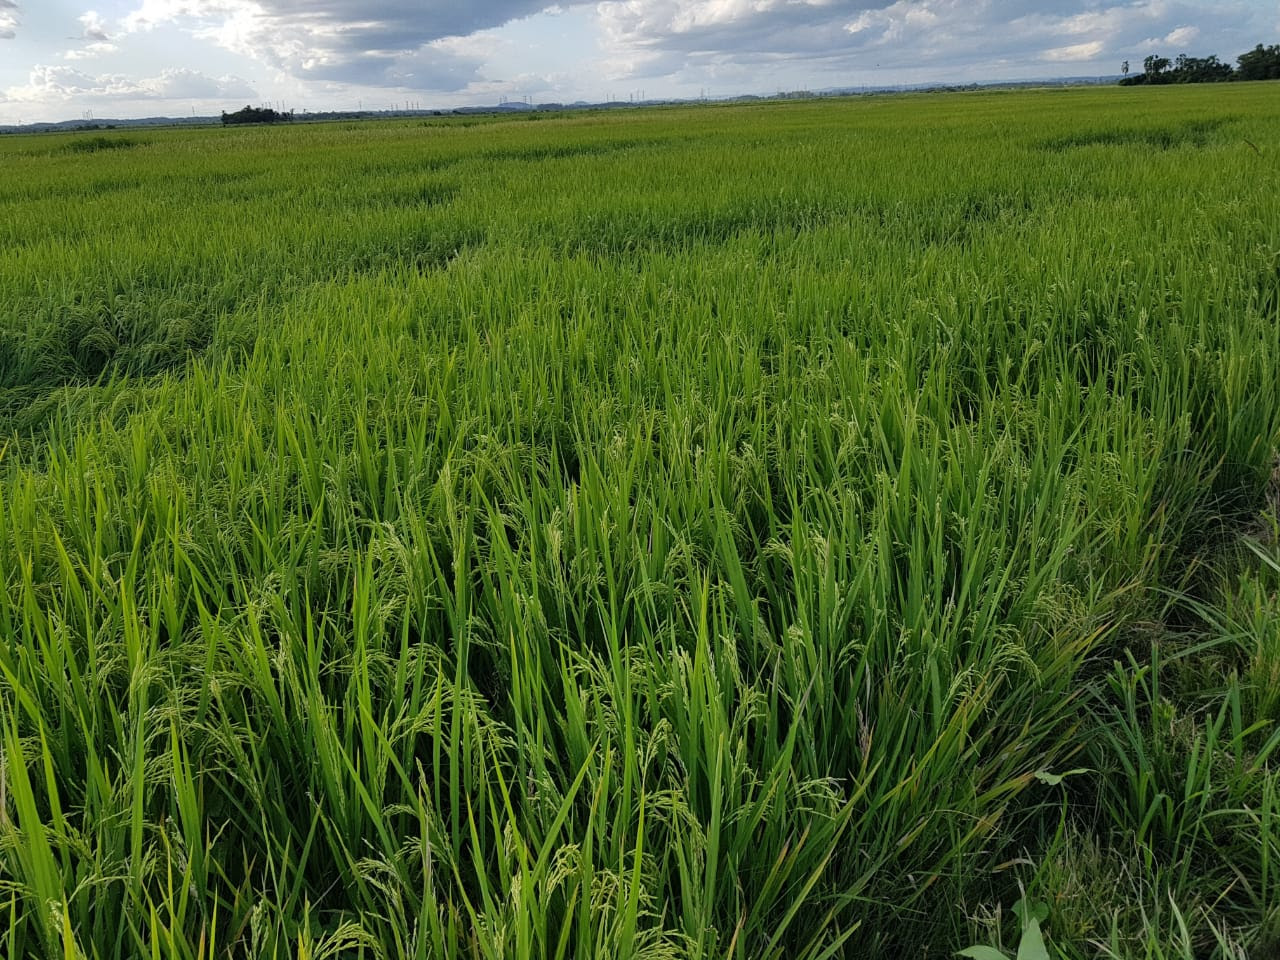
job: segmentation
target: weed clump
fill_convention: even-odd
[[[56,148],[56,153],[75,155],[134,149],[147,143],[147,141],[131,137],[114,137],[103,135],[88,137],[78,137]]]

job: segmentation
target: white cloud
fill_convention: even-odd
[[[161,99],[216,100],[256,98],[257,94],[253,87],[243,79],[233,76],[211,77],[197,71],[185,69],[164,70],[158,77],[138,82],[140,89],[148,91],[155,97]]]
[[[13,39],[16,35],[16,29],[19,24],[18,13],[19,9],[16,0],[0,0],[0,39]]]
[[[107,24],[100,14],[95,11],[90,10],[80,16],[78,20],[82,27],[82,39],[95,43],[107,43],[112,39],[107,29]]]
[[[92,43],[83,47],[66,51],[63,55],[63,59],[69,61],[77,61],[90,59],[119,51],[119,46],[113,43],[108,42],[104,43]]]
[[[1105,51],[1105,45],[1102,41],[1096,40],[1083,43],[1054,48],[1045,51],[1043,55],[1045,60],[1056,63],[1069,62],[1085,62],[1097,59]]]
[[[1194,26],[1181,26],[1169,33],[1164,39],[1164,43],[1177,47],[1182,47],[1195,41],[1200,36],[1200,29]]]
[[[246,81],[232,76],[216,78],[188,69],[171,69],[162,71],[155,77],[139,79],[117,74],[92,75],[70,66],[40,65],[32,70],[26,84],[11,88],[3,92],[7,100],[30,103],[56,103],[127,100],[218,100],[254,98],[258,95]]]
[[[108,31],[108,24],[98,12],[90,10],[77,18],[82,28],[80,40],[84,42],[83,46],[66,51],[63,55],[64,60],[71,61],[85,60],[116,52],[120,49]]]

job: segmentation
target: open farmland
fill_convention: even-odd
[[[1016,946],[1018,897],[1045,904],[1049,957],[1265,957],[1280,941],[1280,125],[1274,86],[960,94],[574,115],[558,118],[101,133],[0,139],[0,950],[6,957],[721,958],[935,957],[975,944]]]

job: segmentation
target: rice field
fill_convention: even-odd
[[[1263,958],[1280,948],[1280,125],[1273,85],[993,92],[478,119],[3,137],[0,191],[0,953],[9,958],[707,958],[974,957]]]

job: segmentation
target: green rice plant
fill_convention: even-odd
[[[973,921],[1021,895],[1051,905],[1042,943],[1062,956],[1237,956],[1277,941],[1272,549],[1256,518],[1268,505],[1279,435],[1278,195],[1267,158],[1280,136],[1264,90],[1032,91],[570,114],[526,122],[299,124],[280,129],[156,130],[136,149],[66,150],[73,137],[5,137],[0,247],[0,949],[6,956],[742,958],[935,955],[973,944]]]

